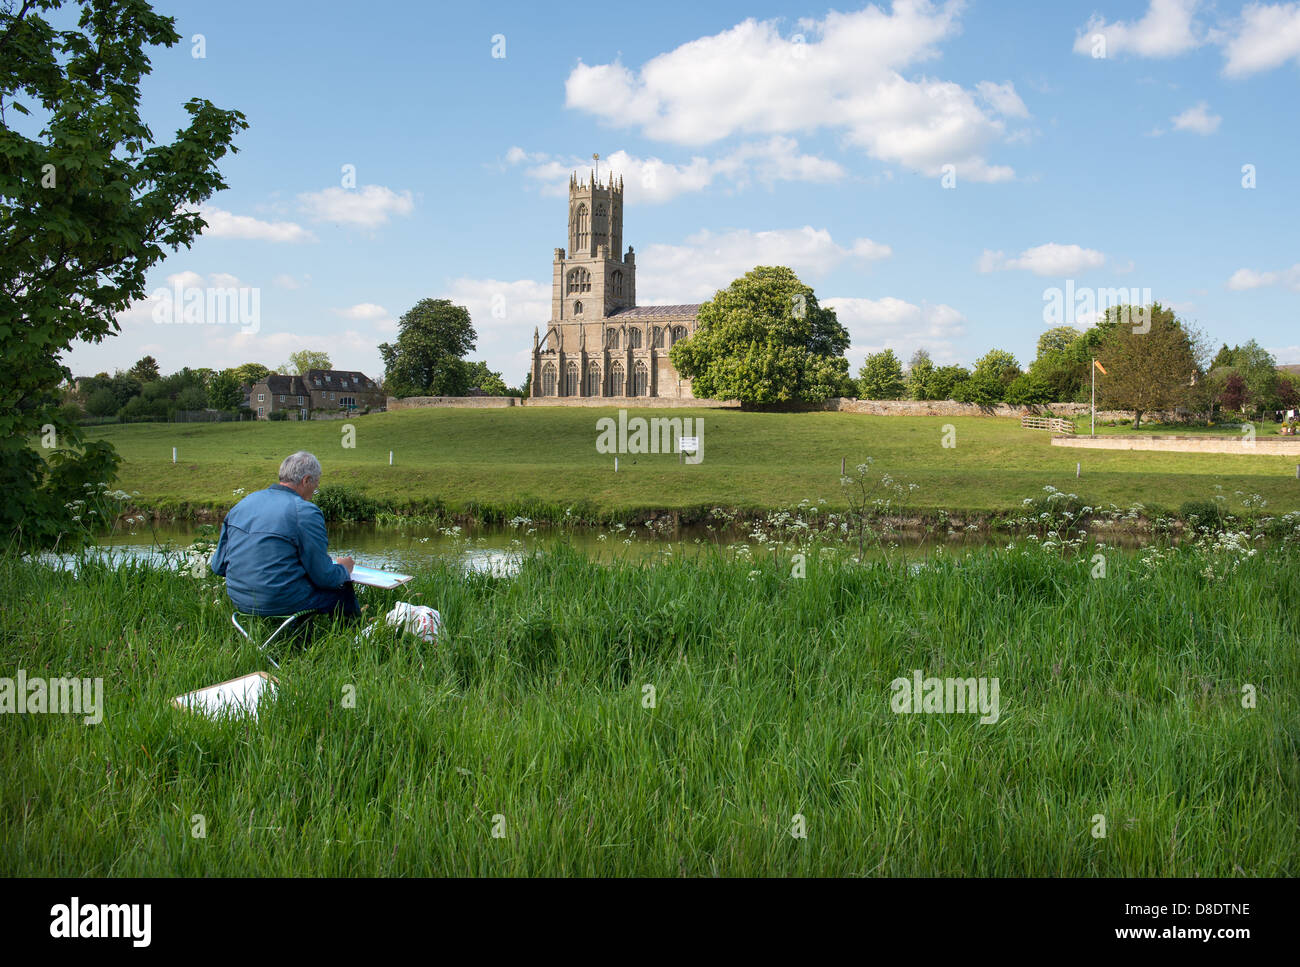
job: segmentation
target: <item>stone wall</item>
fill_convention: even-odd
[[[1239,455],[1300,456],[1300,438],[1257,438],[1252,446],[1245,443],[1244,438],[1225,437],[1193,438],[1164,436],[1160,437],[1123,436],[1077,437],[1056,436],[1050,442],[1055,446],[1092,449],[1197,453],[1225,453]]]
[[[528,398],[524,403],[528,406],[607,407],[630,409],[659,408],[737,408],[741,405],[736,401],[724,401],[674,398],[670,397],[551,397]]]
[[[520,405],[523,401],[515,397],[484,396],[468,397],[447,397],[414,397],[402,398],[388,397],[387,407],[389,411],[406,409],[440,407],[482,408],[502,408]]]
[[[1026,415],[1046,415],[1069,418],[1090,413],[1089,403],[1057,403],[1034,407],[1002,403],[987,407],[954,401],[862,400],[847,398],[833,398],[818,404],[783,404],[779,406],[754,406],[745,408],[760,411],[829,411],[857,413],[871,415],[938,416],[981,416],[1019,419]],[[1097,410],[1097,422],[1133,418],[1133,411]],[[1161,412],[1144,413],[1143,419],[1161,420],[1174,418],[1173,414]]]

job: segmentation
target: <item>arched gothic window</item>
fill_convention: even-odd
[[[642,332],[639,328],[629,329],[628,336],[628,347],[631,349],[638,349],[642,348]]]
[[[547,362],[544,366],[542,372],[542,379],[541,396],[552,396],[556,395],[556,368],[553,363]]]
[[[576,211],[574,219],[576,248],[579,252],[588,249],[589,239],[588,209],[583,202]]]
[[[583,303],[580,301],[576,301],[574,304],[574,310],[573,308],[574,315],[581,315],[583,312]]]
[[[620,347],[619,331],[615,328],[606,328],[605,335],[605,349],[612,351],[618,351]]]
[[[564,396],[574,396],[578,395],[579,378],[579,371],[577,361],[570,360],[567,364],[566,368],[564,386]]]
[[[590,274],[586,269],[578,267],[571,270],[567,276],[567,283],[566,294],[590,291],[591,287]]]
[[[674,343],[679,340],[687,338],[687,328],[681,325],[672,327],[672,342]]]
[[[583,395],[590,397],[595,397],[600,395],[601,376],[599,364],[589,363],[587,367],[584,383],[584,388]]]
[[[612,273],[611,279],[614,297],[622,297],[623,293],[623,275],[622,271],[617,270]]]
[[[610,367],[608,394],[613,397],[620,397],[624,395],[624,371],[622,362],[615,360]]]
[[[635,364],[633,379],[633,386],[631,395],[636,396],[648,396],[649,376],[648,369],[644,361],[639,361]]]
[[[664,348],[664,329],[657,326],[653,328],[652,344],[652,348],[659,349]]]

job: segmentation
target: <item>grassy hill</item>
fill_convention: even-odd
[[[806,498],[844,507],[839,481],[841,457],[852,467],[870,455],[877,469],[919,486],[908,501],[912,510],[979,512],[1011,509],[1049,484],[1095,502],[1176,510],[1187,500],[1205,500],[1221,491],[1237,502],[1237,493],[1263,495],[1271,512],[1300,509],[1300,487],[1293,458],[1275,456],[1082,451],[1050,447],[1049,433],[1022,429],[1016,419],[874,416],[838,413],[751,413],[718,409],[630,411],[629,416],[703,419],[703,461],[683,466],[674,455],[622,455],[615,475],[612,456],[596,452],[597,419],[617,416],[617,409],[524,408],[496,410],[413,410],[354,418],[355,448],[344,448],[344,422],[208,424],[141,424],[92,428],[89,437],[110,440],[124,457],[120,484],[147,506],[181,514],[198,507],[224,508],[234,503],[236,488],[250,490],[274,482],[279,461],[298,448],[313,451],[324,465],[324,484],[343,484],[398,506],[442,502],[451,512],[517,508],[534,500],[553,508],[577,505],[589,512],[616,515],[643,509],[684,510],[718,505],[754,509],[787,508]],[[956,447],[942,447],[944,426],[954,426]],[[1075,479],[1075,461],[1082,461],[1083,477]],[[178,447],[179,463],[171,464],[171,447]]]

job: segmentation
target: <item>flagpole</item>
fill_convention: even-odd
[[[1091,436],[1095,438],[1095,384],[1096,362],[1095,357],[1090,367],[1091,379]]]

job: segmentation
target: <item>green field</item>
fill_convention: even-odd
[[[139,493],[142,505],[182,515],[200,507],[225,508],[236,502],[235,489],[252,490],[274,481],[279,460],[296,449],[309,449],[323,461],[325,485],[344,483],[397,506],[441,503],[451,512],[574,505],[596,515],[613,516],[644,510],[688,510],[720,506],[760,510],[790,507],[805,499],[844,507],[839,480],[842,457],[850,466],[872,456],[876,469],[917,485],[906,506],[917,511],[989,512],[1013,508],[1050,485],[1093,502],[1176,511],[1185,501],[1259,494],[1273,513],[1300,509],[1300,486],[1293,458],[1274,456],[1085,451],[1052,448],[1046,431],[1024,430],[1015,419],[875,416],[834,413],[753,413],[728,410],[639,410],[630,416],[703,419],[703,461],[683,466],[674,455],[622,455],[615,475],[612,456],[596,452],[597,419],[617,416],[617,410],[525,407],[499,410],[412,410],[355,418],[355,449],[343,448],[343,423],[139,424],[88,429],[90,438],[110,440],[124,457],[120,486]],[[955,448],[942,446],[945,425],[955,428]],[[179,463],[171,464],[171,447],[178,447]]]
[[[560,546],[504,579],[431,564],[400,596],[438,606],[447,624],[439,644],[383,633],[357,645],[351,632],[325,630],[308,646],[280,652],[280,691],[255,720],[213,722],[170,706],[173,695],[269,667],[255,647],[235,639],[221,584],[149,569],[88,567],[77,577],[1,557],[0,664],[6,675],[103,678],[103,722],[86,726],[76,714],[6,715],[0,734],[0,866],[7,875],[854,875],[1293,876],[1300,872],[1300,720],[1294,684],[1300,675],[1300,557],[1282,547],[1255,555],[1176,548],[1157,561],[1107,551],[1108,569],[1098,580],[1091,547],[1070,558],[1033,549],[941,555],[915,573],[895,559],[860,565],[810,552],[805,577],[796,577],[788,553],[753,561],[718,550],[653,566],[595,563]],[[891,706],[893,679],[928,675],[998,679],[999,714],[989,725],[966,713],[898,714]],[[371,616],[389,606],[392,593],[369,596]]]

